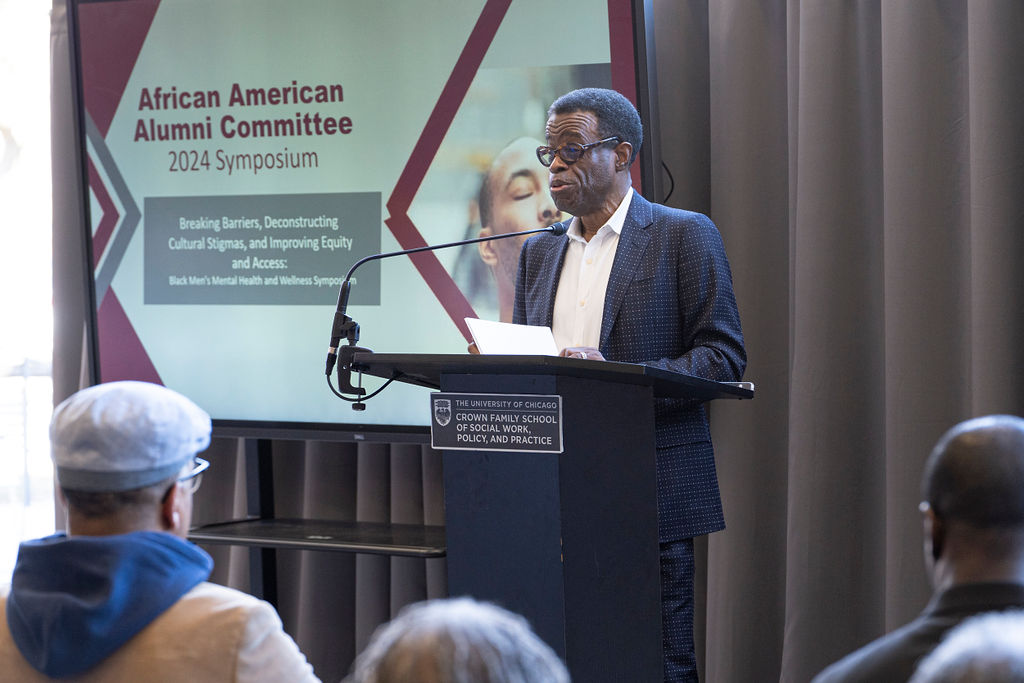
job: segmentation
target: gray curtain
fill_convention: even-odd
[[[655,0],[663,157],[677,180],[671,204],[708,211],[723,233],[732,266],[750,359],[746,376],[759,386],[754,402],[712,405],[712,420],[728,529],[709,538],[704,658],[708,681],[807,680],[830,661],[914,617],[931,594],[923,568],[918,504],[921,464],[942,431],[961,419],[992,412],[1024,413],[1024,273],[1017,264],[1024,251],[1024,4],[1015,0],[847,1]]]
[[[720,227],[730,256],[750,360],[747,377],[758,384],[756,400],[712,405],[712,422],[728,528],[699,543],[697,652],[708,681],[806,681],[830,661],[914,617],[930,594],[922,562],[917,506],[921,464],[938,436],[959,419],[994,412],[1024,414],[1024,271],[1017,262],[1024,250],[1024,4],[1016,0],[654,0],[663,159],[676,183],[669,204],[707,212]],[[445,594],[444,562],[306,552],[280,552],[281,616],[323,678],[340,678],[373,629],[408,601]],[[274,470],[279,514],[379,521],[440,523],[443,518],[438,454],[417,446],[276,442]],[[54,0],[53,39],[55,399],[64,398],[82,383],[84,304],[78,167],[75,162],[63,0]],[[212,448],[213,468],[197,499],[197,522],[217,520],[244,513],[244,462],[239,442],[220,438]],[[249,578],[246,550],[214,547],[217,579],[245,589]]]

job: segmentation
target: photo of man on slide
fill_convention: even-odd
[[[515,140],[498,153],[482,182],[478,202],[481,227],[479,237],[546,227],[562,220],[562,214],[555,206],[547,186],[547,169],[538,162],[535,151],[541,143],[534,138],[522,137]],[[494,279],[500,322],[512,322],[515,281],[521,247],[526,237],[481,242],[476,245],[480,259],[489,269]]]
[[[463,102],[417,200],[435,211],[420,224],[428,241],[436,243],[495,235],[546,227],[566,218],[554,205],[547,186],[547,170],[539,163],[534,150],[543,143],[535,135],[543,128],[548,103],[559,94],[585,84],[611,85],[611,75],[607,63],[479,70]],[[438,253],[477,318],[511,323],[512,300],[519,254],[524,239],[510,238],[468,245],[455,250],[449,255]]]

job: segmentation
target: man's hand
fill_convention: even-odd
[[[475,342],[471,341],[467,348],[467,352],[470,354],[480,355],[480,352]]]
[[[563,357],[576,358],[586,360],[597,360],[601,361],[606,360],[597,348],[589,347],[567,347],[561,351],[559,355]]]

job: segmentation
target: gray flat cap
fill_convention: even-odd
[[[60,485],[65,489],[98,492],[116,492],[149,486],[174,476],[198,453],[206,449],[210,443],[211,423],[209,415],[186,397],[161,385],[132,381],[119,381],[94,386],[77,392],[55,408],[50,427],[51,452]]]

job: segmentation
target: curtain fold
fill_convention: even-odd
[[[884,628],[890,630],[912,618],[931,594],[923,570],[922,553],[906,553],[920,548],[922,527],[916,505],[920,497],[919,483],[924,460],[940,434],[969,413],[966,390],[968,342],[960,332],[969,327],[967,306],[970,222],[968,118],[966,3],[948,0],[916,8],[906,3],[890,2],[882,4],[882,115],[884,199],[885,384],[885,497],[879,506],[885,512],[885,577]]]
[[[663,156],[676,184],[669,204],[708,213],[720,228],[729,254],[749,353],[747,378],[758,384],[755,401],[713,403],[711,417],[728,528],[697,545],[707,564],[698,570],[697,656],[709,681],[806,681],[829,662],[914,617],[931,593],[922,565],[918,491],[922,463],[941,432],[961,419],[992,412],[1024,414],[1024,268],[1024,84],[1024,4],[1014,0],[850,0],[653,0]],[[286,626],[326,681],[342,677],[375,628],[409,601],[446,595],[444,561],[278,550],[279,608]],[[440,455],[414,444],[274,442],[275,505],[280,516],[443,524]],[[76,159],[64,0],[54,0],[51,46],[54,207],[55,400],[63,399],[82,384],[85,310],[81,177]],[[199,523],[245,515],[245,450],[238,439],[216,439],[209,454],[213,465],[195,503]],[[246,548],[209,547],[216,560],[215,580],[245,589],[250,581]]]
[[[823,652],[840,652],[863,633],[881,632],[883,624],[881,603],[861,598],[884,588],[884,534],[850,534],[851,527],[876,528],[885,521],[880,493],[885,487],[884,430],[885,426],[883,288],[881,279],[883,254],[880,45],[878,3],[814,3],[801,6],[796,94],[798,151],[795,176],[795,210],[791,217],[795,269],[790,284],[793,330],[789,420],[786,612],[782,667],[794,680],[807,680],[820,668],[814,659]]]
[[[787,462],[791,324],[789,318],[791,276],[788,166],[787,15],[783,4],[738,2],[708,3],[710,109],[711,191],[709,214],[722,232],[732,268],[748,354],[747,377],[757,384],[754,402],[720,402],[711,406],[711,423],[728,530],[709,538],[706,681],[764,680],[766,672],[779,671],[783,639],[783,591],[786,569]],[[684,187],[673,203],[689,208]],[[750,655],[735,656],[739,642]]]
[[[1021,413],[1020,406],[1024,399],[1024,388],[1018,380],[1024,372],[1024,318],[1019,314],[1024,272],[1019,265],[1024,249],[1024,200],[1020,197],[1024,181],[1024,95],[1019,80],[1024,66],[1024,43],[1019,39],[1024,31],[1024,5],[1007,0],[985,0],[966,4],[969,61],[970,177],[971,271],[969,340],[971,361],[970,370],[971,411],[975,413],[1010,412]]]

